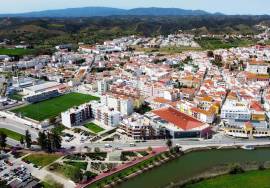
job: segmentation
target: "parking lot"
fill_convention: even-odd
[[[23,188],[28,187],[32,187],[38,184],[39,180],[38,180],[31,175],[30,171],[27,167],[22,164],[18,163],[14,163],[9,160],[9,158],[5,158],[1,160],[0,161],[0,178],[5,181],[12,187]]]

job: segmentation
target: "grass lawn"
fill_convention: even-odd
[[[13,131],[12,131],[8,129],[2,128],[0,128],[0,132],[2,132],[6,134],[7,136],[8,137],[18,141],[20,141],[20,138],[23,136],[23,137],[25,136],[18,133]]]
[[[33,49],[12,49],[4,48],[0,48],[0,55],[5,55],[16,56],[14,55],[18,56],[29,55],[34,53],[36,51]]]
[[[80,162],[68,161],[64,161],[64,163],[78,168],[84,170],[88,169],[87,168],[88,163],[86,162]]]
[[[267,170],[263,171],[252,171],[246,172],[242,174],[232,175],[226,175],[211,179],[207,180],[191,185],[186,186],[186,188],[241,188],[243,187],[248,188],[252,188],[256,187],[261,188],[269,188],[270,186],[270,170]]]
[[[82,172],[81,169],[76,166],[74,166],[67,164],[62,164],[64,165],[57,163],[55,163],[50,166],[50,170],[58,173],[63,175],[69,179],[70,179],[75,182],[79,182],[82,176]]]
[[[104,129],[93,123],[89,123],[85,125],[83,125],[91,131],[95,133],[98,133],[104,130]]]
[[[77,106],[83,104],[92,100],[99,100],[99,98],[94,96],[77,93],[70,93],[65,95],[54,98],[37,103],[28,105],[14,110],[12,110],[12,112],[17,113],[21,113],[22,115],[35,120],[40,121],[58,116],[60,113],[65,111],[72,107]]]
[[[59,188],[62,186],[54,185],[56,184],[49,182],[51,183],[46,182],[42,181],[44,182],[41,182],[41,187],[44,188]]]
[[[43,167],[48,165],[50,164],[62,156],[58,154],[30,154],[30,155],[22,159],[25,161],[29,161],[29,162],[34,164],[35,165]]]

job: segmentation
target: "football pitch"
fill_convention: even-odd
[[[19,108],[12,110],[12,112],[16,113],[21,115],[35,120],[40,121],[58,116],[60,113],[65,111],[72,107],[80,105],[88,102],[94,100],[99,100],[99,98],[94,96],[77,93],[70,93],[65,95],[64,95],[54,98],[40,102],[32,104]]]

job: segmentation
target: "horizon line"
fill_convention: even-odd
[[[177,7],[168,7],[144,6],[129,8],[125,8],[109,6],[77,6],[79,7],[75,7],[57,8],[52,8],[37,10],[21,12],[20,12],[0,13],[0,15],[13,15],[20,14],[35,13],[47,11],[51,11],[64,10],[71,9],[90,8],[110,8],[124,10],[128,10],[144,8],[147,9],[153,8],[168,9],[178,9],[182,10],[199,11],[203,11],[210,14],[211,15],[217,14],[221,14],[225,16],[269,16],[270,14],[265,13],[263,14],[245,13],[226,13],[218,11],[214,12],[201,9],[193,9]]]

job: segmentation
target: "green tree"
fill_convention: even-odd
[[[60,149],[61,147],[62,138],[61,138],[60,134],[59,134],[55,131],[54,130],[51,134],[50,139],[51,139],[52,147],[53,151]]]
[[[29,130],[26,130],[25,135],[25,139],[26,147],[29,148],[30,148],[32,144],[32,140],[31,135],[29,132]]]
[[[40,146],[42,150],[48,149],[47,148],[47,137],[45,133],[46,132],[39,132],[37,141],[39,146]]]
[[[229,172],[229,174],[239,174],[244,172],[244,170],[240,164],[236,163],[232,164],[231,164]]]
[[[207,51],[207,56],[210,57],[214,57],[214,55],[213,51]]]
[[[24,139],[24,137],[22,135],[20,139],[20,144],[23,145],[25,144]]]
[[[52,143],[51,134],[49,133],[47,133],[47,137],[46,148],[49,153],[51,153],[53,151],[52,147]]]
[[[99,153],[100,152],[100,148],[99,147],[95,147],[94,150],[95,153]]]
[[[7,139],[7,135],[5,133],[1,132],[0,133],[0,145],[2,149],[6,149],[5,148],[7,144],[6,145]]]
[[[171,148],[173,144],[171,139],[168,139],[166,142],[167,147],[170,148]]]

